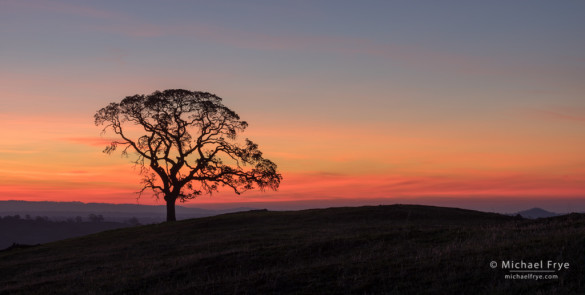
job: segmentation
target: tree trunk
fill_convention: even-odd
[[[172,197],[166,197],[165,200],[166,200],[167,218],[167,222],[176,221],[175,206],[175,204],[176,198]]]

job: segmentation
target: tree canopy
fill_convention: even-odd
[[[263,191],[267,188],[277,190],[283,177],[277,171],[277,165],[264,157],[257,144],[248,139],[238,143],[238,134],[244,131],[248,125],[233,111],[222,104],[222,99],[212,93],[177,89],[157,91],[149,95],[137,95],[125,97],[120,103],[112,103],[95,113],[95,124],[103,127],[103,132],[113,132],[119,137],[104,149],[109,155],[120,148],[123,155],[132,156],[133,162],[140,170],[143,186],[139,194],[150,189],[158,199],[162,195],[167,204],[167,221],[176,220],[174,206],[176,200],[185,201],[202,194],[210,194],[217,191],[221,187],[229,187],[237,194],[257,188]]]

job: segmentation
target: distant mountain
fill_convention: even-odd
[[[518,214],[525,218],[533,219],[540,218],[545,218],[557,216],[561,215],[553,212],[550,212],[540,208],[533,208],[527,210],[521,211],[516,214]]]

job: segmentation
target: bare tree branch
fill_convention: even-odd
[[[110,154],[123,145],[122,154],[129,157],[131,152],[136,158],[133,163],[140,168],[140,173],[143,177],[139,197],[147,190],[152,191],[157,198],[162,195],[167,203],[167,220],[174,220],[174,205],[176,200],[183,201],[194,198],[204,193],[211,194],[223,186],[231,188],[237,194],[253,189],[277,189],[282,178],[273,162],[263,158],[256,144],[246,139],[242,146],[236,142],[238,133],[242,132],[249,126],[236,113],[222,104],[222,98],[210,93],[176,89],[155,92],[149,95],[137,95],[125,97],[120,103],[112,103],[98,111],[94,116],[96,125],[103,126],[102,134],[110,130],[122,139],[111,142],[103,151]],[[234,165],[224,164],[224,160],[233,161]]]

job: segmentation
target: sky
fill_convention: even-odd
[[[147,195],[137,199],[140,177],[128,158],[101,153],[113,133],[103,135],[92,119],[97,110],[130,95],[177,88],[213,92],[250,124],[240,139],[249,138],[258,143],[265,156],[276,163],[284,178],[278,192],[247,192],[239,197],[227,191],[189,201],[189,206],[230,206],[250,204],[283,209],[349,205],[417,203],[509,212],[538,206],[559,212],[585,211],[585,10],[584,1],[257,1],[39,1],[0,0],[0,126],[0,200],[57,201],[163,204]]]

